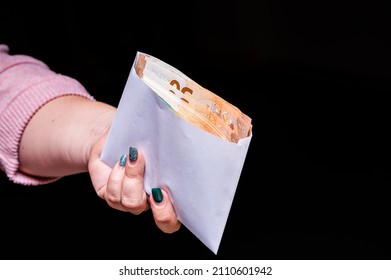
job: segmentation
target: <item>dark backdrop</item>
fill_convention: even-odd
[[[200,1],[143,2],[107,1],[83,4],[79,1],[55,1],[45,4],[30,1],[26,3],[11,1],[0,4],[0,42],[8,45],[13,53],[28,54],[44,61],[55,71],[76,78],[99,100],[117,106],[136,52],[142,51],[159,58],[180,70],[199,83],[237,106],[253,119],[253,136],[218,255],[212,253],[184,227],[177,233],[170,235],[161,233],[152,222],[151,212],[136,216],[113,210],[95,195],[87,173],[66,177],[55,183],[36,187],[26,187],[10,183],[4,174],[0,174],[1,259],[48,258],[99,259],[390,259],[389,205],[390,165],[389,111],[391,44],[389,33],[390,21],[386,7],[375,2],[313,1]]]

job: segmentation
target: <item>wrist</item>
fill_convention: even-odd
[[[89,117],[89,121],[85,121],[85,126],[84,135],[80,138],[85,139],[82,148],[83,159],[82,160],[83,171],[88,171],[88,166],[91,156],[92,151],[97,142],[105,135],[107,134],[111,126],[116,110],[116,108],[110,105],[101,102],[95,101],[91,106],[91,113]]]

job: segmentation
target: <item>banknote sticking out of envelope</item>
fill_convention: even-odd
[[[213,252],[217,254],[221,241],[252,136],[252,128],[251,119],[237,108],[217,95],[204,88],[170,65],[148,54],[137,52],[136,56],[117,109],[101,158],[106,164],[113,167],[122,154],[126,154],[130,146],[134,146],[144,154],[146,162],[144,182],[146,193],[151,194],[151,188],[163,187],[168,190],[179,221]]]

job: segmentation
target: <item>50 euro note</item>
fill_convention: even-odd
[[[210,91],[202,87],[184,74],[168,64],[152,56],[141,53],[138,57],[135,63],[135,69],[138,76],[153,90],[157,93],[160,97],[178,116],[191,123],[210,133],[228,141],[237,143],[241,139],[249,136],[252,128],[251,118],[243,113],[235,106],[229,103],[222,98]]]

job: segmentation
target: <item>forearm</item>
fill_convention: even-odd
[[[82,97],[76,96],[63,96],[55,99],[45,104],[30,120],[23,133],[19,149],[19,169],[23,172],[31,175],[45,177],[60,177],[83,172],[87,172],[88,162],[92,146],[97,140],[101,136],[108,130],[115,113],[115,107],[109,105],[101,102],[88,100]]]

